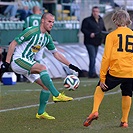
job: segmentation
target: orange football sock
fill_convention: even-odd
[[[94,94],[94,100],[92,113],[97,112],[102,101],[104,96],[104,92],[102,91],[100,86],[97,86]]]
[[[122,117],[121,122],[125,122],[128,123],[128,117],[131,105],[132,101],[131,97],[129,96],[122,96]]]

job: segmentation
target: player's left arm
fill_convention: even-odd
[[[58,52],[53,42],[51,35],[47,34],[49,38],[49,41],[47,45],[46,46],[49,51],[53,54],[55,58],[64,64],[68,66],[69,66],[70,62],[60,53]]]
[[[59,61],[68,66],[70,65],[70,63],[62,54],[57,51],[53,53],[54,57]]]
[[[60,52],[57,51],[53,53],[54,57],[61,62],[66,65],[71,69],[79,73],[80,76],[82,73],[82,71],[76,66],[70,63]]]
[[[56,49],[54,44],[53,43],[51,36],[49,34],[49,43],[45,46],[49,49],[48,50],[52,51],[51,52],[57,60],[68,66],[70,69],[74,70],[80,74],[81,73],[83,72],[76,66],[71,64],[59,51],[56,50],[58,49]]]

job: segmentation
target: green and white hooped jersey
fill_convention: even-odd
[[[33,61],[36,54],[37,53],[43,48],[45,47],[53,53],[57,51],[54,44],[53,43],[51,35],[47,33],[41,33],[40,28],[40,26],[32,26],[34,27],[30,27],[26,29],[14,39],[18,44],[16,47],[13,57],[13,61],[14,60],[18,58],[25,58],[31,61]]]
[[[42,15],[37,14],[33,14],[33,15],[27,17],[24,24],[24,29],[25,29],[32,26],[39,26],[40,25],[41,17]]]

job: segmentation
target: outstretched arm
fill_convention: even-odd
[[[74,70],[79,73],[80,77],[82,73],[82,72],[78,67],[71,64],[62,54],[57,51],[54,53],[53,52],[54,57],[61,62],[66,65],[71,69]]]
[[[68,66],[70,65],[70,63],[62,54],[57,51],[53,53],[54,57],[58,60],[64,64]]]

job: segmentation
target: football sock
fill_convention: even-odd
[[[102,91],[100,86],[97,86],[94,94],[94,100],[92,113],[96,112],[97,111],[98,111],[100,105],[104,96],[104,92]]]
[[[132,100],[130,96],[122,96],[122,117],[121,122],[126,122],[127,124],[128,120],[128,117],[131,105]]]
[[[45,111],[46,105],[48,101],[50,95],[50,91],[42,90],[40,93],[40,102],[38,112],[39,115],[43,114]]]
[[[40,75],[40,79],[41,79],[43,84],[47,87],[52,94],[53,96],[57,97],[59,94],[58,90],[55,88],[51,78],[50,77],[46,70],[45,70],[41,72]]]

